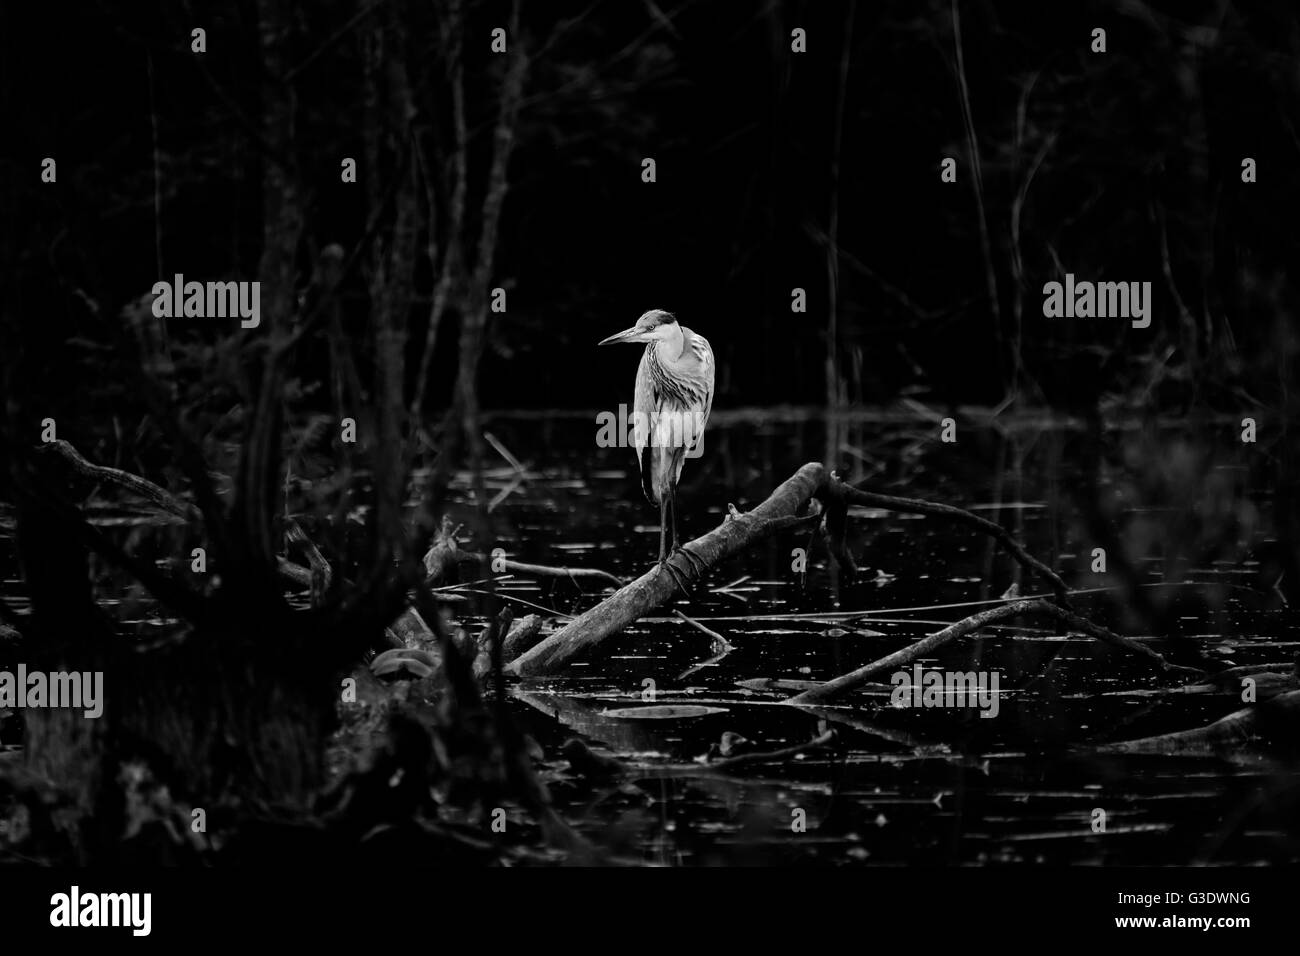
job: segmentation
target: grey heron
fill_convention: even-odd
[[[668,538],[671,534],[671,553],[680,550],[702,567],[702,560],[678,543],[676,489],[687,456],[696,457],[711,408],[714,393],[715,365],[712,349],[704,337],[681,325],[672,314],[658,309],[645,312],[632,327],[603,340],[598,344],[641,343],[645,345],[636,376],[633,409],[633,437],[642,486],[646,497],[660,508],[660,564],[669,558]]]

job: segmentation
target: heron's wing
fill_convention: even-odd
[[[651,424],[656,420],[659,404],[654,385],[649,352],[647,348],[641,359],[636,376],[633,409],[633,440],[644,494],[653,504],[658,501],[654,491],[654,467],[653,454],[656,445],[651,439]]]
[[[686,457],[697,455],[704,429],[711,411],[714,389],[714,362],[711,347],[703,337],[689,332],[688,346],[696,362],[674,363],[668,366],[659,360],[651,345],[646,349],[638,369],[634,405],[634,437],[643,490],[650,501],[657,503],[679,480]]]
[[[691,347],[700,363],[697,378],[701,393],[701,405],[698,417],[698,426],[689,443],[688,453],[694,453],[699,447],[711,410],[715,388],[715,364],[712,350],[707,340],[697,333],[692,333]]]

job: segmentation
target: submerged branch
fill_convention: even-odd
[[[1133,740],[1100,745],[1095,750],[1101,753],[1210,754],[1239,751],[1245,744],[1258,737],[1273,737],[1282,741],[1294,740],[1300,712],[1300,691],[1291,691],[1231,713],[1207,725],[1187,730]]]
[[[1052,603],[1040,599],[1017,602],[984,610],[954,623],[902,649],[846,674],[790,698],[787,702],[795,705],[823,703],[840,694],[861,687],[877,675],[908,665],[947,644],[998,620],[1029,614],[1042,614],[1054,617],[1070,627],[1125,650],[1148,657],[1166,671],[1201,673],[1195,669],[1172,664],[1161,655],[1140,643],[1116,634]]]

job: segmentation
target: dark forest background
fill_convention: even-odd
[[[489,316],[481,370],[484,407],[606,407],[626,390],[626,369],[595,352],[594,342],[656,306],[710,337],[720,361],[718,406],[823,403],[831,329],[845,399],[882,402],[915,385],[943,400],[995,404],[1014,390],[1027,401],[1086,408],[1107,392],[1229,409],[1280,400],[1296,350],[1295,293],[1285,269],[1298,258],[1297,225],[1300,9],[1280,3],[966,3],[886,4],[639,2],[525,4],[510,46],[526,54],[490,282],[508,291],[508,312]],[[302,224],[289,274],[299,291],[308,285],[317,254],[332,242],[350,252],[366,232],[369,208],[389,198],[413,158],[391,145],[367,163],[366,128],[388,116],[366,91],[367,56],[403,64],[409,86],[410,133],[425,171],[396,195],[412,217],[413,255],[384,285],[403,288],[410,351],[423,344],[438,272],[428,261],[428,186],[434,190],[435,232],[445,256],[458,157],[466,157],[467,202],[460,230],[471,254],[480,236],[496,125],[511,56],[490,53],[490,30],[512,25],[508,3],[277,3],[172,3],[8,5],[4,13],[6,296],[56,340],[109,341],[121,331],[120,313],[161,277],[251,278],[259,274],[268,157],[284,154]],[[1154,283],[1154,324],[1146,331],[1112,320],[1044,320],[1041,286],[1069,270],[1079,277]],[[427,408],[450,398],[465,298],[453,287],[442,317]],[[358,354],[370,347],[367,261],[345,277],[344,322]],[[201,322],[173,322],[177,339],[214,340],[227,332]],[[267,10],[275,10],[278,60],[268,63],[262,45]],[[43,156],[58,157],[59,186],[44,188],[37,177]],[[455,84],[464,89],[464,153],[456,139]],[[358,159],[359,183],[340,183],[342,157]],[[807,289],[808,313],[791,314],[791,288]],[[940,182],[939,162],[957,158],[958,183]],[[207,54],[190,52],[192,27],[207,29]],[[1257,159],[1258,183],[1241,183],[1241,159]],[[1107,29],[1107,53],[1090,52],[1092,28]],[[793,28],[806,29],[808,53],[791,53]],[[641,182],[642,158],[656,159],[658,182]]]

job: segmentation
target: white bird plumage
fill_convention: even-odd
[[[668,557],[667,534],[671,530],[672,550],[678,550],[675,491],[687,457],[697,457],[713,401],[715,374],[714,355],[706,338],[679,324],[671,314],[658,309],[645,312],[633,327],[604,340],[600,344],[643,342],[646,346],[636,376],[633,409],[634,442],[643,490],[650,501],[661,506],[660,562]]]

